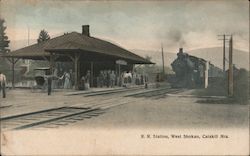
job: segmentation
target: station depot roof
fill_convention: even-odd
[[[121,59],[126,61],[132,64],[153,64],[144,58],[133,53],[112,43],[93,37],[79,33],[75,32],[71,32],[48,40],[40,43],[35,44],[13,51],[6,54],[5,57],[11,57],[27,59],[42,60],[46,57],[49,57],[51,52],[58,54],[59,58],[57,58],[57,61],[69,61],[70,59],[65,55],[74,55],[76,51],[81,54],[80,61],[103,61],[101,62],[109,61],[113,61]]]

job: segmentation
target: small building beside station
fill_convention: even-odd
[[[125,49],[119,46],[107,41],[91,36],[89,29],[89,25],[82,25],[82,33],[75,32],[67,33],[63,35],[38,43],[7,53],[4,57],[15,59],[48,60],[50,65],[51,73],[55,67],[55,62],[73,62],[74,68],[73,67],[74,75],[74,81],[77,82],[74,88],[78,89],[78,83],[80,78],[85,75],[87,71],[91,71],[91,86],[96,86],[96,78],[101,70],[113,70],[119,75],[124,71],[132,71],[135,64],[152,64],[152,62]]]

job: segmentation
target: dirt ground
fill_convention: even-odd
[[[9,91],[6,99],[0,99],[1,109],[1,118],[5,116],[9,116],[64,106],[86,107],[86,105],[94,105],[102,103],[116,104],[117,106],[104,110],[104,113],[90,118],[86,118],[65,124],[54,124],[48,128],[42,125],[19,131],[10,131],[1,133],[2,152],[6,155],[103,155],[104,152],[108,155],[188,155],[249,155],[249,105],[231,104],[218,104],[196,103],[200,98],[190,95],[192,91],[187,91],[176,94],[168,94],[167,96],[157,99],[141,97],[123,97],[124,94],[119,94],[100,96],[84,97],[83,95],[65,96],[66,92],[58,91],[49,96],[45,93],[33,93],[29,90],[23,90],[17,89]],[[125,102],[129,102],[125,104],[117,105]],[[185,139],[185,134],[189,137]],[[213,136],[218,138],[209,138]],[[195,138],[191,137],[198,136]]]
[[[176,128],[227,128],[248,127],[248,123],[249,119],[248,114],[248,105],[238,105],[216,104],[199,104],[195,102],[197,100],[194,98],[187,98],[167,97],[159,100],[143,99],[139,99],[135,102],[129,104],[118,106],[106,111],[106,113],[98,117],[84,120],[76,123],[72,126],[80,127],[93,128],[102,128],[104,127],[111,128]]]
[[[120,94],[116,95],[99,96],[89,97],[83,97],[82,95],[70,96],[65,96],[65,92],[54,92],[52,96],[48,96],[44,93],[37,92],[32,94],[30,90],[24,90],[18,89],[16,90],[8,91],[8,95],[6,99],[1,99],[1,117],[8,116],[57,107],[77,105],[82,106],[86,104],[92,103],[94,104],[109,100],[110,103],[117,103],[128,100],[132,102],[105,110],[105,113],[99,116],[86,119],[60,127],[61,128],[139,128],[143,127],[168,128],[177,128],[182,127],[189,128],[226,128],[249,127],[249,105],[231,104],[215,104],[197,103],[198,98],[194,97],[180,96],[189,94],[189,91],[181,93],[177,96],[166,96],[162,98],[156,99],[142,97],[138,98],[122,98]]]

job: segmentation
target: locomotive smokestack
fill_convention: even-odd
[[[183,53],[183,48],[179,48],[179,53]]]
[[[89,27],[89,25],[82,25],[82,34],[88,36],[90,36]]]

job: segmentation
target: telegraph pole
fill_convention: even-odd
[[[28,24],[28,47],[30,44],[30,28]],[[30,62],[31,61],[27,60],[27,74],[29,72],[30,68]]]
[[[232,35],[229,41],[229,63],[228,78],[228,84],[229,82],[228,87],[228,94],[229,96],[233,96],[233,37]]]
[[[225,63],[226,57],[225,55],[226,51],[225,53],[226,49],[226,46],[225,45],[226,41],[230,40],[225,37],[229,36],[231,35],[227,35],[223,34],[224,35],[217,35],[219,36],[223,36],[223,39],[219,39],[219,40],[223,40],[223,72],[225,72]]]
[[[163,77],[165,77],[165,67],[163,66],[165,66],[164,62],[164,58],[163,45],[161,44],[162,55],[162,59],[163,73]]]
[[[248,61],[249,62],[249,69],[248,69],[248,92],[249,94],[248,94],[249,97],[248,98],[250,98],[250,44],[249,44],[249,60]],[[249,0],[249,37],[250,37],[250,0]],[[250,42],[249,43],[250,43]]]
[[[30,44],[29,42],[30,38],[30,29],[28,25],[28,47]]]
[[[223,72],[225,72],[225,41],[226,37],[225,39],[225,33],[223,36]]]

